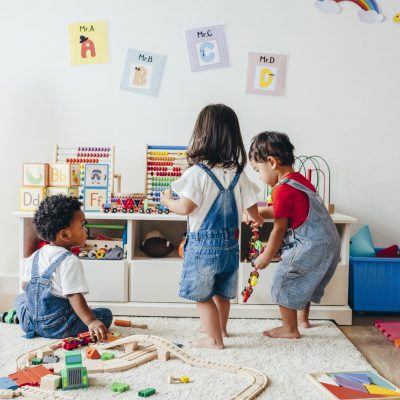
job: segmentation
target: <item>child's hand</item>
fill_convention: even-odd
[[[261,227],[263,225],[264,221],[264,220],[258,213],[258,216],[254,219],[252,221],[252,227]]]
[[[107,341],[107,334],[108,330],[106,326],[99,320],[95,320],[88,324],[88,328],[90,335],[91,338],[93,342],[95,341],[94,337],[96,336],[98,340],[103,341]]]
[[[172,193],[173,192],[169,189],[160,193],[160,200],[161,204],[167,207],[168,207],[168,201],[173,199]]]
[[[268,265],[268,264],[262,254],[261,254],[252,262],[253,266],[256,270],[260,270],[265,269]]]

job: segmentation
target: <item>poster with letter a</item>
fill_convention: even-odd
[[[71,65],[92,64],[101,64],[108,63],[108,47],[107,26],[106,22],[84,22],[80,23],[70,23],[68,26],[69,36],[70,58]]]
[[[121,90],[125,90],[157,97],[159,90],[166,60],[166,56],[135,49],[128,49],[124,70],[120,86]]]
[[[246,92],[249,93],[277,96],[285,96],[285,91],[286,75],[287,59],[286,55],[263,53],[259,53],[249,52]]]
[[[185,33],[191,69],[192,72],[196,72],[204,70],[226,67],[230,65],[225,33],[224,25],[219,25],[215,26],[212,26],[187,30]]]

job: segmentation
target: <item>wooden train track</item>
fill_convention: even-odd
[[[186,363],[196,367],[218,370],[247,377],[249,381],[248,386],[240,392],[232,396],[230,400],[249,400],[254,399],[267,388],[268,381],[267,376],[260,371],[247,367],[208,361],[192,355],[183,350],[179,347],[165,339],[158,336],[150,335],[132,335],[105,344],[99,343],[94,346],[100,350],[105,350],[123,346],[126,351],[120,356],[111,360],[106,361],[85,359],[82,364],[87,367],[87,373],[116,372],[128,370],[158,358],[165,361],[169,360],[172,355]],[[17,368],[21,368],[26,367],[29,363],[29,357],[32,357],[33,350],[17,358]],[[46,367],[54,369],[54,373],[58,374],[63,367],[62,363],[47,364]],[[57,392],[53,392],[54,396],[54,400],[61,400],[68,397],[57,396]],[[29,388],[23,395],[29,397]],[[37,399],[43,398],[37,392]],[[48,346],[44,346],[35,350],[37,351]]]

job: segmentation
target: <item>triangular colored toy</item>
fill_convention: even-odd
[[[340,386],[351,389],[360,391],[366,393],[368,393],[367,389],[366,389],[362,383],[349,379],[346,378],[342,376],[335,375],[335,379]]]
[[[377,329],[391,341],[393,341],[400,338],[400,321],[390,321],[386,322],[380,321],[375,321],[374,325]]]
[[[361,383],[361,384],[366,383],[371,383],[369,377],[364,373],[341,373],[339,374],[333,374],[336,376],[334,377],[339,376]]]
[[[371,384],[365,384],[366,389],[367,389],[370,394],[379,395],[389,395],[395,397],[400,397],[400,393],[392,390],[387,389],[383,387]]]
[[[373,243],[372,238],[368,225],[364,225],[350,240],[350,255],[353,257],[375,257],[375,251]]]
[[[86,350],[86,354],[87,358],[92,359],[100,359],[101,357],[100,353],[94,348],[88,347]]]
[[[338,386],[331,385],[323,383],[320,383],[333,394],[340,399],[371,399],[379,397],[384,397],[384,396],[369,394],[371,393],[366,393]]]
[[[397,258],[398,256],[398,251],[399,249],[397,245],[393,245],[386,248],[376,252],[376,257],[389,258]]]

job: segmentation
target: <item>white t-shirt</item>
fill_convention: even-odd
[[[66,298],[68,294],[74,294],[76,293],[87,294],[89,291],[87,283],[85,279],[82,263],[77,256],[70,254],[63,260],[52,275],[51,278],[51,291],[54,295]],[[36,251],[40,251],[38,262],[39,268],[39,275],[42,275],[47,268],[66,250],[65,248],[51,245],[47,245]],[[31,278],[32,264],[36,252],[24,261],[24,265],[23,282],[29,282]]]
[[[220,191],[215,183],[204,170],[197,166],[192,166],[186,170],[182,176],[171,184],[171,189],[179,195],[187,198],[194,202],[197,206],[189,216],[189,229],[191,232],[198,231],[202,223]],[[235,187],[234,192],[238,213],[238,222],[242,221],[242,212],[246,209],[257,203],[257,195],[260,191],[259,187],[250,181],[243,170]],[[210,170],[227,190],[235,175],[236,169],[226,169],[219,167],[215,167]]]

